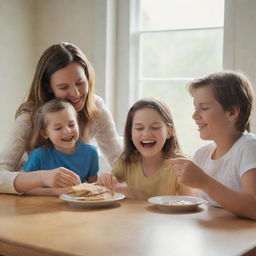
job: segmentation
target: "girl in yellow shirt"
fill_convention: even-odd
[[[152,196],[165,195],[188,194],[190,190],[183,185],[178,184],[174,168],[168,163],[167,159],[184,156],[179,145],[174,126],[170,110],[164,103],[154,99],[143,99],[136,102],[129,111],[126,122],[124,136],[124,149],[121,155],[115,162],[113,166],[112,173],[104,173],[99,175],[97,183],[105,186],[117,192],[122,192],[128,197],[139,199],[146,199]]]

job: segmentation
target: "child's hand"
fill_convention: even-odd
[[[174,159],[170,159],[169,162],[173,165],[176,172],[176,175],[179,182],[191,187],[196,188],[201,188],[206,185],[208,179],[208,175],[201,169],[190,160],[183,158],[178,158]]]
[[[118,181],[115,176],[111,173],[103,173],[99,175],[97,180],[96,184],[104,186],[112,190],[113,190],[113,189],[118,182]]]
[[[53,169],[49,171],[44,171],[42,172],[43,178],[42,176],[43,182],[46,186],[47,186],[55,188],[62,188],[71,186],[82,183],[81,182],[80,177],[72,171],[67,169],[63,167],[58,167],[60,168]]]

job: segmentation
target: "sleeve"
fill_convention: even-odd
[[[115,159],[120,156],[121,152],[122,149],[121,144],[118,139],[118,135],[115,126],[112,116],[108,109],[106,107],[102,99],[98,97],[96,99],[96,104],[98,108],[99,112],[99,114],[94,124],[92,125],[91,130],[91,136],[95,138],[98,146],[103,154],[108,160],[111,165]]]
[[[112,170],[112,172],[119,182],[121,183],[126,181],[125,172],[125,167],[120,157],[114,162]]]
[[[15,189],[13,185],[15,179],[18,174],[17,170],[19,170],[19,165],[23,155],[25,151],[26,144],[28,139],[31,134],[31,127],[32,127],[29,113],[23,113],[16,119],[9,138],[8,143],[4,149],[0,154],[0,193],[5,193],[20,194]]]
[[[252,141],[248,141],[244,144],[240,146],[239,153],[236,157],[237,164],[240,177],[245,173],[250,170],[256,168],[256,141],[254,140]]]
[[[30,155],[28,160],[23,168],[23,171],[28,172],[30,172],[40,170],[42,169],[41,162],[41,155],[40,151],[41,152],[39,148],[37,149],[35,149]]]
[[[90,167],[88,176],[90,177],[93,176],[97,176],[97,174],[99,170],[98,156],[97,149],[94,147],[92,147],[92,152],[91,152],[92,154]]]

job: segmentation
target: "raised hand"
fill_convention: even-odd
[[[200,168],[190,160],[183,158],[175,158],[177,159],[172,159],[168,160],[170,164],[172,164],[173,165],[176,172],[176,175],[179,182],[191,187],[195,188],[199,188],[201,189],[207,184],[209,176]]]

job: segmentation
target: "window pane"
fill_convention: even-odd
[[[173,29],[186,28],[219,27],[223,27],[224,21],[224,0],[157,0],[141,0],[141,29],[144,30]]]
[[[165,102],[170,107],[179,141],[181,145],[184,152],[189,155],[192,156],[196,148],[201,145],[205,144],[205,141],[200,140],[198,131],[194,121],[192,118],[192,115],[194,111],[193,100],[186,88],[186,83],[178,81],[176,82],[141,82],[141,93],[140,97],[156,97]]]
[[[223,33],[223,28],[218,29],[195,30],[152,33],[141,34],[141,77],[195,77],[221,70],[222,68],[222,55]]]

